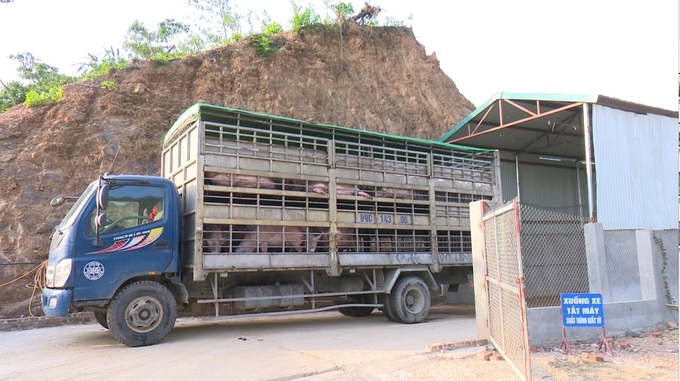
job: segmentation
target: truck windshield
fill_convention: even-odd
[[[72,226],[75,222],[76,218],[81,210],[85,205],[87,201],[91,198],[97,187],[97,181],[91,183],[88,187],[82,194],[71,208],[59,225],[56,229],[62,230],[67,227]]]

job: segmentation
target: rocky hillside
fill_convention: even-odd
[[[435,53],[429,56],[408,27],[370,27],[349,23],[343,30],[307,31],[300,35],[280,34],[272,39],[278,50],[265,56],[257,54],[248,38],[232,45],[165,63],[137,62],[125,70],[112,72],[105,77],[65,86],[62,102],[37,108],[14,107],[0,117],[0,285],[20,276],[47,258],[50,232],[66,212],[68,207],[51,208],[48,201],[56,195],[78,196],[87,184],[103,172],[141,174],[159,174],[161,139],[177,117],[192,104],[201,102],[318,122],[423,138],[436,139],[471,112],[475,106],[460,94],[453,81],[441,71]],[[0,319],[28,315],[32,289],[25,286],[33,280],[32,276],[0,288]],[[41,316],[39,295],[37,291],[32,300],[32,313]]]

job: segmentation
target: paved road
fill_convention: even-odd
[[[282,381],[287,380],[321,381],[326,380],[439,379],[439,373],[420,375],[435,359],[426,344],[476,340],[474,310],[470,307],[435,306],[423,324],[407,325],[389,322],[378,310],[366,318],[350,318],[334,312],[290,316],[262,317],[223,321],[188,318],[179,319],[171,333],[159,344],[147,347],[129,348],[119,343],[109,332],[98,325],[65,326],[13,332],[0,332],[0,380],[47,379],[52,380],[182,380],[193,379]],[[481,351],[484,347],[474,347],[467,351]],[[442,380],[451,378],[451,374],[442,374]]]

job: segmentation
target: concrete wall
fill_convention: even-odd
[[[607,278],[609,282],[609,292],[607,296],[603,295],[603,299],[610,302],[631,301],[637,301],[642,300],[640,274],[641,267],[638,260],[638,255],[636,241],[636,232],[633,230],[618,230],[608,231],[603,231],[604,236],[605,248]],[[649,267],[650,263],[643,263],[642,267]]]
[[[647,331],[663,328],[666,322],[678,323],[678,246],[679,230],[629,230],[603,231],[601,224],[586,224],[585,230],[590,292],[602,293],[604,302],[605,328],[608,336],[622,334],[629,329]],[[561,307],[528,308],[527,317],[530,343],[560,342],[562,334]],[[570,327],[566,330],[568,340],[601,337],[602,331],[598,328],[576,328]]]
[[[605,303],[604,310],[606,336],[623,335],[627,329],[647,332],[666,328],[665,322],[670,321],[677,323],[677,308],[673,318],[671,314],[672,309],[656,301],[639,301],[635,302]],[[529,341],[532,346],[542,346],[549,342],[559,347],[562,337],[562,324],[561,307],[545,307],[543,308],[528,308],[527,314]],[[572,344],[577,340],[596,340],[602,337],[602,328],[584,328],[566,327],[567,340]]]

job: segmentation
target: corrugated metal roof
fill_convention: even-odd
[[[515,100],[546,101],[550,102],[587,103],[595,103],[598,97],[597,95],[581,94],[561,94],[539,93],[525,93],[503,92],[498,92],[451,129],[451,130],[438,140],[444,142],[450,140],[451,136],[455,134],[459,130],[486,111],[492,105],[497,101],[502,99]]]
[[[439,141],[490,149],[498,149],[510,151],[519,154],[525,153],[581,160],[585,159],[583,125],[583,104],[598,104],[613,108],[640,114],[654,114],[678,118],[678,112],[634,103],[600,95],[581,94],[513,93],[499,92],[465,118],[439,139]]]

